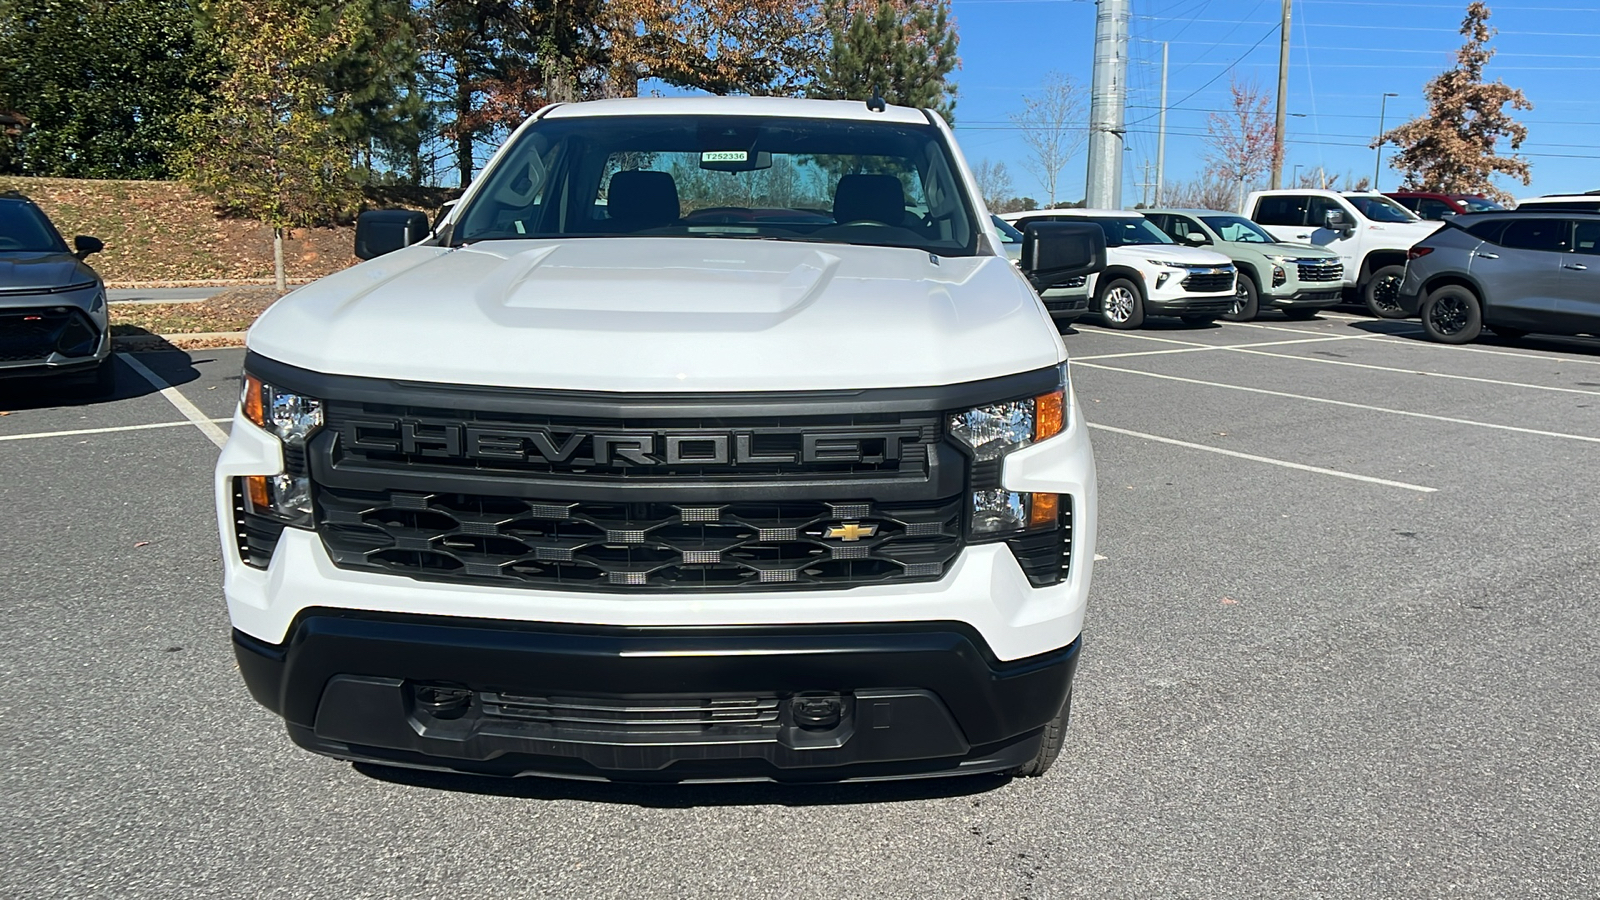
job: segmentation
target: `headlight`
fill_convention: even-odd
[[[952,415],[948,423],[950,434],[971,450],[973,483],[969,511],[969,534],[975,538],[994,538],[1029,529],[1055,527],[1059,501],[1058,495],[1007,491],[998,485],[1004,455],[1059,434],[1065,426],[1068,394],[1067,367],[1064,363],[1060,370],[1060,387],[1054,391],[1031,398],[983,406]]]
[[[241,409],[246,419],[277,437],[284,446],[286,459],[290,457],[303,461],[304,448],[309,438],[324,422],[322,401],[276,388],[253,375],[245,374],[241,398]],[[273,476],[246,476],[244,495],[251,512],[276,518],[290,524],[309,528],[312,523],[312,504],[309,478],[301,462]]]

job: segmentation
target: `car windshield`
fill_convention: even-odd
[[[29,203],[0,199],[0,251],[57,253],[68,251],[59,235],[43,214]]]
[[[1123,246],[1161,244],[1174,244],[1174,240],[1146,219],[1142,216],[1123,218],[1095,218],[1089,219],[1102,227],[1108,246]]]
[[[1485,212],[1500,211],[1505,208],[1494,201],[1482,198],[1464,197],[1457,200],[1470,212]]]
[[[541,119],[521,135],[466,203],[451,237],[451,243],[524,238],[647,236],[763,239],[915,248],[942,255],[973,255],[979,251],[977,220],[958,177],[948,148],[933,125],[844,120],[706,115],[636,115]]]
[[[1204,216],[1201,220],[1225,242],[1247,243],[1279,243],[1275,238],[1251,220],[1240,216]]]
[[[991,215],[991,221],[1000,233],[1002,240],[1006,243],[1020,243],[1024,240],[1022,232],[1004,220],[995,215]]]
[[[1368,219],[1377,222],[1399,223],[1421,221],[1418,217],[1398,204],[1386,197],[1376,196],[1348,196],[1344,198]]]

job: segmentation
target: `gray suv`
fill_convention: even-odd
[[[1600,335],[1600,214],[1542,212],[1536,211],[1460,215],[1411,249],[1400,291],[1400,305],[1407,315],[1419,315],[1430,339],[1459,345],[1476,339],[1485,325],[1503,338],[1516,339],[1530,333]]]
[[[46,215],[26,197],[15,192],[0,192],[0,377],[41,375],[87,377],[97,393],[108,392],[112,385],[111,348],[105,290],[102,280],[84,261],[87,256],[103,249],[103,243],[94,237],[78,236],[71,251]]]

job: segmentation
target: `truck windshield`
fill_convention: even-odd
[[[1275,238],[1251,220],[1240,216],[1204,216],[1201,220],[1225,242],[1251,243],[1278,243]]]
[[[450,242],[563,237],[657,236],[786,240],[915,248],[940,255],[975,255],[979,228],[945,142],[934,126],[849,120],[701,115],[604,116],[542,119],[521,134],[460,214]]]
[[[1348,196],[1344,198],[1368,219],[1377,222],[1389,222],[1393,223],[1421,221],[1420,218],[1388,198],[1379,196]]]

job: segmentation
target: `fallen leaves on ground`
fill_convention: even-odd
[[[161,304],[112,304],[110,312],[113,336],[125,336],[148,334],[193,334],[242,331],[248,329],[258,316],[281,296],[274,288],[247,287],[224,291],[200,302]]]

